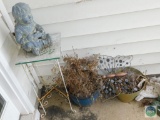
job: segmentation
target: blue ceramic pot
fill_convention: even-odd
[[[70,95],[71,100],[76,104],[80,106],[85,106],[83,107],[88,106],[89,106],[93,104],[94,102],[95,101],[96,101],[100,94],[100,92],[98,90],[94,92],[90,97],[84,98],[79,98],[72,95]]]

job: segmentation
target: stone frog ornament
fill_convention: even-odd
[[[12,8],[12,14],[15,20],[15,33],[16,41],[21,45],[24,50],[28,52],[32,52],[35,55],[41,55],[41,51],[45,48],[46,48],[52,45],[51,40],[51,39],[50,35],[45,33],[44,29],[38,24],[34,22],[33,17],[31,13],[31,10],[28,4],[22,3],[16,3]]]

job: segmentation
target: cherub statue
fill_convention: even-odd
[[[12,14],[15,19],[16,24],[15,27],[15,31],[16,41],[21,45],[24,50],[28,52],[32,52],[35,55],[41,55],[41,52],[43,49],[48,47],[51,46],[51,39],[50,35],[45,33],[44,29],[39,25],[33,21],[33,16],[32,18],[31,10],[28,4],[22,3],[16,3],[12,8]]]

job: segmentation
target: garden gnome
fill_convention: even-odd
[[[17,43],[19,43],[24,50],[28,52],[32,52],[35,55],[41,55],[41,52],[43,49],[48,47],[51,46],[51,39],[50,35],[45,33],[44,29],[39,25],[33,21],[33,16],[32,18],[31,10],[28,4],[22,3],[16,3],[12,8],[12,14],[15,20],[15,35]]]

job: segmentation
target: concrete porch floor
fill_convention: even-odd
[[[75,105],[72,104],[74,110],[76,110],[76,113],[71,112],[69,105],[64,98],[57,93],[56,92],[52,92],[52,97],[48,99],[44,99],[50,103],[46,106],[45,106],[47,113],[47,114],[44,119],[43,117],[41,120],[160,120],[160,117],[157,116],[156,118],[145,118],[144,107],[140,107],[140,102],[133,101],[129,103],[124,103],[120,101],[116,98],[102,102],[102,100],[97,100],[94,104],[89,107],[79,107]],[[42,113],[42,111],[40,108],[40,112]]]

